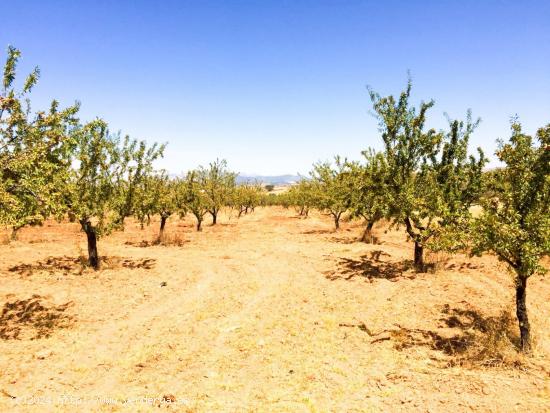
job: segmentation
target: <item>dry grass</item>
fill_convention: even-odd
[[[434,273],[416,274],[411,267],[412,246],[403,232],[387,231],[382,224],[375,229],[376,245],[357,242],[363,228],[359,222],[345,223],[340,231],[334,231],[330,220],[313,212],[310,218],[297,220],[292,210],[265,207],[238,220],[226,214],[215,227],[206,223],[202,232],[196,233],[192,218],[168,220],[165,239],[157,245],[158,219],[143,230],[130,219],[125,229],[99,241],[99,253],[104,259],[102,270],[94,272],[84,264],[85,238],[74,224],[47,223],[43,228],[22,229],[19,240],[0,247],[0,305],[7,309],[1,319],[0,328],[7,328],[4,340],[0,339],[0,402],[1,411],[157,411],[159,407],[181,412],[243,411],[295,412],[328,411],[546,411],[550,397],[550,304],[550,286],[538,276],[530,280],[528,304],[536,341],[534,356],[524,359],[517,351],[517,327],[513,312],[513,280],[493,257],[428,256],[426,260],[434,266]],[[73,395],[84,406],[63,402],[62,395]],[[28,404],[29,396],[46,398],[46,404]],[[35,238],[49,242],[32,243]]]
[[[182,247],[187,241],[184,236],[178,233],[165,233],[155,241],[157,245],[168,246],[173,246]]]

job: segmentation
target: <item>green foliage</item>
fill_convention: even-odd
[[[426,114],[435,102],[422,102],[418,109],[410,105],[411,80],[397,100],[392,96],[382,97],[371,90],[370,94],[374,109],[377,115],[384,145],[384,153],[388,167],[387,193],[388,197],[389,215],[397,226],[404,224],[408,234],[415,244],[415,265],[420,271],[424,271],[423,248],[434,235],[439,236],[454,227],[463,225],[468,220],[470,207],[480,194],[481,188],[481,173],[486,160],[480,149],[478,159],[468,155],[467,151],[469,138],[479,121],[472,122],[470,113],[465,122],[451,119],[449,132],[436,131],[432,129],[426,129]]]
[[[208,212],[212,216],[213,224],[216,224],[219,211],[223,207],[231,204],[233,191],[235,188],[235,183],[237,174],[229,171],[225,160],[218,160],[209,164],[209,168],[199,167],[196,176],[203,191],[206,201]]]
[[[250,211],[252,211],[261,203],[264,190],[259,182],[254,183],[248,182],[236,186],[233,192],[233,199],[232,204],[235,209],[237,209],[239,218],[243,213],[246,214]]]
[[[483,198],[483,212],[474,222],[474,253],[478,254],[484,251],[491,251],[504,261],[517,273],[518,277],[527,278],[535,273],[544,271],[539,259],[550,252],[550,125],[538,130],[536,137],[540,144],[536,146],[532,137],[523,133],[519,123],[513,123],[512,128],[512,136],[507,144],[501,143],[497,154],[500,160],[506,164],[506,168],[499,169],[492,179],[498,180],[494,196]]]
[[[116,204],[116,187],[120,164],[120,154],[118,150],[118,139],[109,133],[107,123],[99,118],[83,126],[76,134],[75,160],[77,165],[73,170],[72,179],[68,182],[66,187],[67,203],[71,211],[77,218],[83,227],[88,226],[99,236],[108,234],[112,231],[116,214],[113,209]]]
[[[329,162],[315,164],[312,173],[311,171],[313,198],[316,208],[327,213],[332,216],[335,224],[335,228],[338,229],[340,220],[342,216],[351,206],[351,194],[353,186],[353,177],[345,161],[342,161],[339,157],[335,157],[335,170]]]
[[[4,68],[2,88],[0,95],[0,224],[10,225],[16,230],[28,224],[41,224],[45,218],[52,214],[59,217],[63,214],[63,199],[62,183],[66,181],[71,163],[71,151],[74,143],[72,135],[78,122],[77,115],[79,104],[60,110],[57,101],[53,100],[48,111],[39,111],[32,115],[29,93],[38,80],[39,72],[38,67],[27,77],[20,92],[15,91],[16,68],[20,55],[20,51],[10,46]]]
[[[281,205],[287,208],[291,206],[295,207],[300,216],[307,217],[309,213],[309,210],[315,206],[315,189],[316,185],[309,179],[305,179],[303,178],[295,185],[290,188],[287,192],[277,196],[279,199]]]
[[[512,123],[512,135],[508,143],[501,142],[497,154],[500,160],[506,164],[506,168],[497,170],[491,177],[499,183],[492,183],[492,196],[483,199],[483,210],[480,216],[474,220],[472,235],[473,242],[472,251],[476,255],[486,251],[494,252],[500,260],[505,261],[516,276],[516,298],[517,314],[521,335],[522,349],[527,352],[531,351],[530,329],[527,313],[526,298],[527,279],[535,273],[542,273],[546,271],[540,263],[541,257],[550,255],[550,124],[538,130],[536,137],[537,145],[532,137],[523,133],[519,123]]]
[[[191,212],[195,217],[197,221],[197,231],[201,231],[201,226],[205,215],[209,212],[210,204],[211,206],[210,200],[202,186],[202,182],[198,171],[190,171],[184,180],[179,180],[177,186],[177,203],[183,212]]]
[[[382,153],[377,153],[372,150],[362,151],[365,159],[365,164],[357,162],[348,163],[349,172],[349,176],[351,180],[350,203],[350,213],[352,217],[360,217],[364,219],[366,223],[365,231],[361,240],[368,242],[372,242],[372,238],[371,231],[375,223],[384,217],[388,215],[388,206],[387,187],[389,179],[387,161]]]
[[[150,172],[143,176],[139,183],[136,184],[134,196],[134,203],[135,201],[134,212],[136,217],[140,222],[143,228],[144,222],[154,215],[159,214],[164,221],[174,213],[179,210],[177,192],[178,181],[170,179],[166,171]]]
[[[129,136],[125,136],[120,149],[120,160],[118,169],[116,201],[115,209],[118,214],[117,221],[117,225],[123,229],[123,223],[125,218],[133,214],[134,210],[139,207],[136,202],[136,192],[144,180],[153,175],[153,162],[162,157],[166,145],[159,145],[155,142],[152,146],[148,147],[145,141],[132,140]]]

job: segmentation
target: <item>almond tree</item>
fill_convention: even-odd
[[[354,162],[348,164],[353,182],[350,195],[351,199],[350,212],[353,217],[359,217],[363,218],[366,224],[365,229],[360,240],[363,242],[372,243],[373,241],[372,231],[374,224],[387,215],[388,211],[387,183],[388,181],[388,167],[386,159],[382,153],[377,153],[372,150],[367,150],[362,153],[366,160],[365,164]]]
[[[254,213],[254,210],[260,203],[262,199],[262,194],[265,192],[260,183],[256,182],[256,183],[247,182],[242,184],[237,185],[233,193],[233,207],[237,209],[239,219],[243,214],[248,214],[249,211]]]
[[[155,180],[154,182],[155,175],[147,175],[136,188],[135,193],[135,199],[134,216],[140,223],[140,227],[143,231],[145,223],[150,224],[151,218],[156,212],[156,204],[157,202],[155,190]]]
[[[201,232],[202,228],[202,224],[204,217],[209,211],[211,207],[210,200],[202,186],[202,183],[198,171],[189,171],[185,179],[178,182],[177,193],[177,203],[181,210],[185,212],[191,212],[195,217],[197,221],[196,229]]]
[[[87,237],[89,265],[96,270],[100,268],[100,258],[97,251],[97,238],[111,232],[114,226],[114,221],[117,216],[113,209],[116,205],[116,181],[119,165],[120,155],[118,149],[118,142],[114,136],[109,134],[107,122],[97,119],[83,126],[76,135],[75,165],[72,178],[66,185],[66,201],[69,208],[79,222]]]
[[[315,186],[314,182],[308,179],[302,178],[298,183],[290,188],[286,194],[280,195],[278,197],[286,198],[287,202],[295,207],[300,217],[308,218],[310,209],[315,206]]]
[[[342,162],[339,157],[335,157],[336,169],[332,168],[331,164],[327,162],[315,164],[311,174],[314,193],[314,200],[316,208],[325,212],[333,218],[335,229],[339,229],[341,216],[351,207],[351,199],[350,194],[353,183],[350,172],[346,165],[346,161]]]
[[[385,149],[384,154],[388,164],[388,178],[387,187],[389,214],[395,226],[404,225],[408,235],[414,243],[414,266],[419,271],[425,271],[424,258],[424,248],[433,236],[439,234],[444,228],[464,219],[472,202],[479,194],[479,183],[481,179],[481,170],[486,161],[481,151],[478,159],[467,155],[468,140],[479,121],[472,122],[470,114],[466,121],[451,121],[449,133],[426,128],[426,113],[434,105],[433,101],[421,103],[418,109],[409,104],[411,85],[410,79],[406,87],[397,100],[393,96],[383,97],[369,89],[374,110],[379,120],[379,125]],[[467,192],[472,191],[471,197]]]
[[[208,212],[212,217],[212,223],[214,226],[217,222],[217,217],[221,208],[231,203],[232,193],[235,187],[235,183],[237,174],[227,170],[227,162],[224,160],[217,160],[209,164],[209,168],[199,167],[196,175],[206,198],[208,208]]]
[[[118,169],[117,186],[117,192],[116,196],[117,200],[116,210],[118,214],[116,224],[120,229],[124,229],[124,219],[132,214],[135,207],[136,191],[139,185],[149,176],[153,173],[153,162],[162,157],[166,145],[160,145],[155,143],[148,148],[145,141],[139,141],[125,136],[120,149],[120,164]]]
[[[3,80],[0,95],[0,223],[12,226],[13,230],[12,237],[16,237],[17,231],[24,226],[41,224],[50,214],[60,218],[64,212],[61,201],[63,194],[60,189],[67,176],[71,161],[72,133],[78,122],[76,115],[79,108],[78,103],[60,111],[58,101],[53,100],[48,111],[38,111],[32,115],[29,94],[39,79],[38,67],[26,78],[21,91],[16,91],[14,87],[17,64],[20,57],[20,51],[9,46],[3,73]]]
[[[170,179],[166,171],[159,171],[144,176],[136,187],[135,192],[135,212],[137,217],[143,225],[145,218],[156,214],[160,214],[160,225],[158,241],[162,241],[167,220],[171,215],[177,211],[177,204],[176,181]]]
[[[520,124],[515,121],[512,125],[512,135],[508,143],[501,142],[496,156],[507,166],[496,171],[493,175],[498,184],[492,186],[494,195],[483,199],[483,212],[473,223],[473,254],[480,254],[486,251],[494,253],[498,258],[506,263],[515,276],[516,310],[520,333],[522,350],[527,353],[531,351],[531,334],[526,303],[527,281],[533,274],[546,272],[540,262],[541,257],[550,255],[550,124],[538,130],[536,140],[522,132]]]

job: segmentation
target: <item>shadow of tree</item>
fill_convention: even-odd
[[[352,244],[362,242],[356,237],[351,237],[333,236],[335,237],[331,237],[330,240],[332,242],[343,244]]]
[[[355,235],[350,237],[343,234],[339,236],[335,236],[330,238],[331,243],[332,242],[344,244],[348,244],[361,243],[369,245],[381,245],[382,243],[379,238],[373,235],[372,234],[370,238],[371,242],[367,242],[364,240],[362,235],[360,236]]]
[[[147,258],[139,259],[126,259],[119,257],[112,257],[109,263],[110,268],[124,267],[125,268],[136,269],[140,268],[145,269],[152,269],[156,263],[156,259]]]
[[[62,272],[64,275],[73,274],[81,274],[87,268],[87,260],[82,256],[76,258],[67,256],[62,256],[60,257],[49,257],[44,260],[33,263],[25,263],[13,266],[7,269],[8,271],[17,273],[23,276],[29,276],[37,272],[45,272],[51,274]]]
[[[465,309],[455,308],[445,305],[442,310],[442,315],[438,331],[408,328],[396,325],[397,329],[391,329],[390,336],[396,349],[401,350],[417,346],[424,346],[443,353],[451,358],[447,365],[477,364],[482,365],[505,365],[517,366],[520,361],[518,357],[519,343],[519,338],[515,330],[514,320],[508,311],[503,311],[497,316],[483,316],[479,311],[469,308]]]
[[[445,269],[450,270],[460,270],[467,269],[478,270],[483,268],[483,266],[478,264],[475,264],[470,262],[466,262],[464,263],[459,263],[461,264],[455,263],[450,264],[446,266],[445,265]]]
[[[158,245],[158,242],[155,240],[151,241],[147,240],[142,240],[140,241],[127,241],[123,244],[130,246],[144,248],[150,247]]]
[[[51,275],[61,273],[64,275],[81,275],[87,270],[91,270],[88,264],[87,258],[83,256],[75,257],[62,256],[58,257],[49,257],[44,260],[33,263],[24,263],[7,268],[9,272],[17,273],[22,276],[29,276],[35,273],[46,273]],[[154,267],[156,259],[145,258],[141,259],[132,259],[114,256],[103,256],[101,259],[101,269],[112,269],[123,268],[138,269],[136,268],[150,269]]]
[[[333,229],[318,229],[314,230],[310,230],[302,231],[301,234],[309,235],[320,234],[331,234],[335,232],[335,230]]]
[[[364,277],[368,279],[385,279],[395,281],[404,274],[404,272],[412,267],[412,261],[392,262],[381,261],[382,256],[390,257],[391,255],[381,250],[373,250],[357,259],[347,258],[340,258],[337,263],[337,271],[327,273],[326,278],[330,280],[337,280],[339,279],[350,280],[356,277]],[[408,278],[415,278],[414,273]]]
[[[65,328],[69,327],[73,319],[71,315],[66,314],[66,310],[74,303],[70,302],[57,306],[48,302],[45,298],[34,294],[31,298],[23,300],[17,300],[5,303],[0,316],[0,339],[4,340],[19,339],[30,339],[32,340],[50,336],[53,330],[60,328]]]
[[[166,234],[162,239],[158,238],[158,237],[150,241],[149,240],[133,241],[126,241],[125,245],[141,248],[146,248],[158,246],[182,246],[191,241],[184,239],[178,235]]]

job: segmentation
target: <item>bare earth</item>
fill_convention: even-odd
[[[99,240],[100,255],[108,257],[102,270],[97,273],[84,268],[78,258],[85,252],[85,238],[76,224],[49,223],[43,227],[22,230],[20,240],[0,248],[0,411],[155,411],[161,408],[181,412],[295,412],[438,411],[525,412],[550,411],[550,284],[538,275],[529,281],[528,304],[537,346],[533,357],[525,359],[514,351],[515,318],[507,321],[503,311],[513,314],[513,279],[493,257],[480,258],[431,256],[437,267],[429,274],[416,274],[406,267],[413,250],[402,232],[377,230],[379,245],[368,245],[355,241],[362,231],[359,223],[344,223],[342,230],[333,233],[330,219],[316,214],[307,219],[298,219],[292,210],[260,207],[255,213],[241,218],[224,214],[219,225],[194,233],[192,219],[171,218],[167,225],[170,237],[179,238],[180,246],[143,246],[156,235],[158,221],[143,230],[130,220],[125,231]]]

